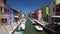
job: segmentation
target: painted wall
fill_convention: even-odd
[[[46,17],[46,7],[44,6],[42,6],[42,17]]]
[[[14,10],[10,9],[10,23],[13,23],[14,22],[14,18],[13,11]]]
[[[4,11],[4,18],[6,18],[7,20],[6,24],[10,24],[10,7],[8,5],[5,5],[5,7],[4,7],[6,10]],[[7,13],[5,13],[5,11],[7,11]],[[7,10],[8,10],[8,11]]]
[[[60,2],[60,0],[56,0],[56,4],[59,4]]]
[[[48,21],[48,19],[49,9],[47,5],[46,5],[42,7],[42,16],[44,21]]]
[[[4,18],[8,19],[7,20],[6,24],[10,24],[10,15],[5,14],[4,17]]]
[[[46,14],[48,15],[49,14],[49,10],[47,6],[46,8]]]
[[[3,18],[4,16],[3,12],[4,14],[4,8],[2,8],[2,14],[0,14],[0,18]],[[0,7],[4,7],[4,3],[0,2]]]
[[[54,2],[56,1],[54,0],[49,4],[49,16],[54,16],[56,11],[56,4]]]
[[[49,5],[48,9],[49,7],[49,17],[48,18],[50,23],[52,23],[51,18],[52,15],[53,17],[56,13],[56,2],[55,4],[56,0],[53,0]]]
[[[4,8],[2,8],[2,13],[0,15],[0,22],[1,24],[1,19],[4,18]],[[4,3],[0,2],[0,7],[4,7]]]
[[[42,9],[38,10],[38,20],[41,20],[42,16],[42,10],[40,10]]]
[[[60,4],[57,4],[56,7],[56,15],[59,15],[60,17]]]

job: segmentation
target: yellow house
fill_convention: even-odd
[[[60,0],[56,0],[56,4],[59,4],[60,2]]]

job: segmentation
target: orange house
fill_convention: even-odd
[[[4,1],[6,0],[0,0],[0,25],[3,21],[4,17],[4,8],[3,8],[6,2]]]

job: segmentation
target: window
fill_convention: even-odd
[[[52,3],[55,4],[55,1]]]
[[[7,19],[6,18],[2,18],[1,21],[1,23],[6,23],[7,21]]]
[[[0,15],[2,12],[2,7],[0,7]]]
[[[54,6],[53,11],[54,13],[56,10]]]
[[[5,8],[4,11],[5,15],[7,12],[7,10]]]
[[[60,8],[59,8],[55,10],[57,11],[55,12],[60,12]]]
[[[7,13],[7,9],[4,9],[4,13]]]
[[[9,14],[9,9],[4,9],[4,14]]]

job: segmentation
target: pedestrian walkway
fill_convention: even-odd
[[[0,30],[0,34],[8,34],[13,28],[14,27],[16,26],[16,23],[13,23],[10,25],[11,24],[7,25],[2,25],[1,29]]]
[[[22,24],[22,22],[26,22],[26,19],[24,18],[22,19],[21,24],[18,26],[16,31],[15,30],[13,34],[23,34],[23,31],[20,29],[20,26]],[[23,23],[24,24],[24,23]]]
[[[15,27],[15,26],[19,25],[17,24],[21,22],[20,21],[17,23],[15,22],[8,25],[2,25],[0,29],[0,34],[9,34]]]
[[[1,30],[2,26],[0,23],[0,28]]]
[[[13,34],[13,33],[21,23],[22,19],[21,20],[20,19],[15,27],[13,27],[12,31],[9,32],[9,34]]]
[[[37,21],[37,23],[43,26],[48,25],[46,24],[50,24],[44,21],[40,21],[36,19],[32,19],[35,21]]]

